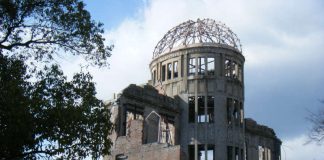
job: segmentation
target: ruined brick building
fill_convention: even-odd
[[[242,54],[240,41],[234,33],[223,24],[210,19],[198,20],[196,21],[187,21],[173,28],[164,35],[155,48],[153,54],[153,59],[149,65],[152,77],[147,84],[140,86],[131,84],[113,99],[108,105],[112,113],[111,120],[115,125],[115,129],[110,138],[114,142],[110,155],[104,159],[115,159],[144,160],[148,159],[163,160],[280,160],[280,150],[281,142],[271,128],[257,124],[254,120],[244,117],[244,63],[245,59]]]

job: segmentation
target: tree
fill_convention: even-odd
[[[26,57],[32,57],[38,60],[51,60],[55,54],[63,52],[74,55],[82,55],[92,65],[104,66],[108,64],[107,59],[111,55],[110,52],[113,46],[108,46],[104,44],[104,39],[102,35],[104,31],[102,23],[97,23],[91,19],[91,17],[88,11],[84,9],[84,2],[77,0],[0,0],[0,53],[14,54]]]
[[[111,123],[109,120],[110,115],[102,101],[98,100],[95,96],[95,86],[89,73],[79,73],[74,75],[72,81],[67,81],[61,70],[55,65],[38,72],[37,80],[33,82],[26,81],[30,77],[27,72],[27,67],[21,60],[0,56],[0,118],[0,159],[19,159],[21,158],[34,159],[38,157],[57,158],[69,159],[76,158],[80,159],[92,155],[93,158],[97,158],[104,154],[108,154],[111,142],[107,137],[111,130]]]
[[[84,3],[80,0],[0,0],[0,129],[0,159],[38,159],[44,157],[50,159],[82,159],[89,155],[95,159],[109,152],[111,142],[107,137],[112,129],[109,112],[105,107],[102,101],[96,98],[95,86],[89,73],[76,73],[71,81],[67,80],[59,66],[52,62],[56,55],[76,55],[83,56],[90,65],[102,67],[108,65],[107,60],[111,54],[112,46],[105,45],[103,35],[103,24],[93,21],[88,11],[84,10]],[[25,60],[35,60],[44,64],[44,68],[36,70],[31,66],[25,64]],[[44,62],[51,61],[50,65]]]
[[[31,86],[29,82],[24,81],[30,77],[26,73],[26,68],[22,61],[16,61],[12,59],[8,59],[0,54],[0,129],[0,159],[13,159],[12,155],[18,155],[22,154],[24,150],[24,146],[29,146],[33,145],[34,141],[34,136],[32,132],[33,124],[31,121],[32,119],[27,107],[29,102],[27,95],[26,95]]]
[[[320,109],[317,113],[310,112],[308,119],[312,124],[313,125],[309,133],[309,137],[311,141],[317,142],[318,144],[322,144],[324,141],[324,109]],[[321,101],[322,104],[324,104],[324,101]]]

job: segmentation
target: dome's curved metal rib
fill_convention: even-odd
[[[201,20],[199,19],[196,21],[189,20],[175,27],[168,31],[158,43],[155,48],[153,54],[153,58],[155,58],[162,54],[162,53],[171,51],[172,49],[181,45],[185,45],[184,46],[196,43],[213,43],[227,45],[236,49],[240,52],[242,52],[241,47],[240,41],[234,32],[224,24],[211,19],[205,19]]]

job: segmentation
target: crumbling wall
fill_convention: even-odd
[[[146,144],[142,144],[143,126],[143,120],[132,120],[130,121],[129,130],[129,134],[125,136],[120,136],[116,139],[115,144],[112,149],[112,154],[109,156],[104,158],[110,160],[115,160],[117,156],[122,156],[126,158],[128,159],[126,160],[145,160],[149,159],[162,160],[179,160],[180,158],[180,147],[179,145],[175,146],[170,146],[167,144],[154,143]]]
[[[253,119],[245,119],[245,130],[246,156],[248,160],[280,160],[280,149],[281,143],[280,139],[277,138],[275,132],[270,128],[266,126],[257,124]]]
[[[115,126],[113,133],[109,136],[113,143],[110,156],[105,157],[105,159],[118,159],[117,157],[132,159],[151,159],[155,157],[155,159],[180,159],[180,146],[176,146],[178,133],[177,128],[179,125],[179,109],[176,100],[167,96],[159,94],[157,90],[151,86],[147,85],[141,86],[133,85],[131,84],[120,93],[117,98],[110,102],[108,106],[111,112],[111,120]]]

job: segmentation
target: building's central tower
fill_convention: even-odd
[[[184,159],[205,159],[204,157],[216,159],[222,159],[225,157],[236,159],[243,159],[245,154],[244,137],[244,76],[243,72],[244,64],[244,57],[241,50],[241,45],[236,35],[227,27],[223,24],[210,19],[199,20],[195,21],[187,21],[173,28],[164,35],[155,48],[150,66],[152,77],[151,84],[162,93],[172,97],[178,97],[180,101],[181,114],[180,119],[180,129],[178,142],[181,146]]]

